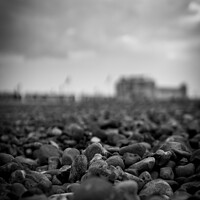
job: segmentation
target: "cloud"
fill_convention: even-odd
[[[83,51],[86,51],[85,56],[87,57],[89,52],[93,52],[98,53],[115,51],[115,47],[120,47],[119,43],[124,44],[124,48],[127,48],[145,52],[148,44],[156,49],[162,48],[162,45],[168,43],[172,46],[184,46],[184,49],[191,49],[193,45],[193,40],[199,42],[199,26],[198,22],[199,18],[200,8],[199,0],[161,0],[157,1],[153,0],[103,0],[83,0],[41,0],[0,0],[0,53],[4,54],[21,55],[25,57],[31,58],[50,57],[63,58],[78,55],[84,55]],[[182,23],[195,25],[191,27],[184,26]],[[194,51],[199,49],[195,47]],[[119,46],[115,46],[117,42]]]

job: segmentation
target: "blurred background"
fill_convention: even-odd
[[[0,93],[14,92],[22,94],[41,94],[74,95],[78,97],[82,95],[94,96],[92,95],[111,96],[118,94],[123,96],[123,91],[115,89],[125,78],[134,83],[133,79],[143,85],[147,84],[146,80],[150,78],[153,85],[152,94],[167,94],[166,92],[175,94],[181,87],[191,99],[200,97],[200,6],[200,0],[94,0],[0,0]]]

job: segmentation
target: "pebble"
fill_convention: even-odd
[[[32,184],[35,186],[36,186],[41,189],[41,190],[45,192],[49,191],[50,187],[51,189],[52,184],[51,182],[45,175],[38,172],[33,171],[29,171],[28,173],[27,171],[25,178],[26,176],[26,180],[28,179],[31,184],[29,187],[30,188]]]
[[[13,183],[23,183],[23,181],[24,181],[26,176],[26,172],[23,170],[15,170],[15,171],[11,173],[10,178],[10,182]]]
[[[186,157],[190,157],[191,154],[189,149],[186,147],[187,146],[179,142],[166,142],[159,148],[161,149],[166,152],[166,151],[170,151],[175,153],[176,154],[180,155],[178,156]]]
[[[38,150],[35,150],[33,154],[34,154],[35,158],[37,158],[39,162],[40,165],[43,165],[48,164],[48,158],[53,156],[54,157],[60,157],[60,154],[59,149],[58,149],[54,146],[53,145],[45,144],[46,145],[42,145]]]
[[[140,173],[144,171],[151,171],[153,168],[155,164],[155,158],[153,157],[149,157],[147,158],[146,158],[134,164],[129,167],[131,169],[135,169]]]
[[[146,150],[145,146],[139,143],[130,145],[120,148],[119,153],[122,155],[128,152],[130,153],[137,154],[141,157],[143,156],[146,151]]]
[[[155,157],[156,161],[156,165],[161,166],[165,165],[170,159],[172,155],[173,154],[169,151],[166,151],[166,152],[160,149],[158,150],[157,150],[153,156]]]
[[[73,192],[73,193],[80,187],[80,183],[72,183],[68,185],[67,188],[67,192]]]
[[[182,166],[177,166],[175,169],[175,173],[177,177],[188,177],[194,174],[195,172],[195,167],[193,163],[189,163],[189,164]]]
[[[74,200],[94,200],[113,200],[115,199],[115,195],[114,190],[112,186],[112,184],[107,181],[100,178],[94,177],[95,178],[90,178],[83,182],[80,186],[74,193]]]
[[[49,133],[49,135],[56,136],[58,136],[62,134],[62,130],[57,127],[55,127],[51,129]]]
[[[47,113],[43,112],[43,108],[36,110],[31,106],[26,109],[19,110],[17,123],[13,122],[14,114],[9,118],[9,113],[12,109],[1,119],[5,120],[0,126],[0,197],[4,200],[14,199],[18,200],[23,199],[65,200],[88,199],[145,200],[149,199],[154,200],[182,200],[198,199],[200,186],[199,176],[200,168],[199,116],[198,109],[192,111],[192,106],[187,111],[191,116],[189,120],[184,121],[185,107],[187,107],[184,102],[180,104],[180,108],[175,109],[172,101],[166,108],[157,104],[155,110],[151,105],[139,105],[135,111],[133,107],[129,109],[129,103],[125,104],[126,110],[117,107],[113,110],[114,100],[107,108],[99,109],[98,105],[94,108],[92,103],[88,106],[74,108],[71,104],[73,112],[69,113],[67,109],[62,109],[52,106]],[[146,106],[151,110],[146,110]]]
[[[159,172],[157,171],[154,171],[150,172],[150,173],[153,180],[156,179],[158,179],[159,175]]]
[[[84,135],[84,131],[81,126],[75,123],[71,123],[73,124],[70,124],[67,130],[68,135],[73,139],[77,141],[81,141],[79,140],[83,139]]]
[[[119,193],[120,199],[125,199],[129,200],[133,199],[135,200],[139,200],[139,196],[137,195],[138,189],[138,185],[135,181],[131,180],[126,180],[128,181],[123,181],[116,184],[115,187],[116,191]]]
[[[124,171],[125,167],[124,163],[121,157],[117,155],[116,156],[112,156],[107,159],[106,162],[109,164],[107,165],[120,166]]]
[[[63,153],[62,156],[62,165],[71,165],[73,161],[76,156],[80,155],[80,151],[78,149],[74,148],[66,148]]]
[[[52,156],[48,158],[48,170],[58,169],[57,168],[59,167],[60,163],[60,158],[55,156]]]
[[[152,180],[151,174],[147,171],[142,172],[139,176],[139,178],[143,180],[145,184],[149,182],[149,181],[153,181]]]
[[[104,151],[105,151],[100,143],[94,143],[90,145],[86,148],[85,153],[84,153],[88,160],[88,163],[94,156],[94,155],[98,153],[99,154],[104,155]]]
[[[90,141],[92,142],[90,143],[100,143],[101,141],[101,139],[97,137],[92,137]]]
[[[141,160],[141,157],[137,154],[135,154],[127,152],[128,153],[124,153],[123,156],[124,164],[127,166],[129,166]]]
[[[137,182],[138,186],[138,189],[141,190],[141,187],[142,189],[145,184],[144,180],[140,178],[129,173],[125,172],[123,176],[123,180],[132,180],[136,182]]]
[[[172,188],[170,186],[167,182],[161,179],[156,179],[154,180],[153,180],[147,183],[140,192],[139,195],[141,197],[147,197],[153,194],[156,194],[165,195],[169,197],[171,197],[173,194]]]
[[[171,167],[164,167],[160,168],[160,178],[168,180],[173,180],[174,178],[174,173]]]
[[[26,192],[27,190],[24,186],[23,184],[19,183],[14,183],[13,185],[12,183],[11,190],[12,194],[13,192],[19,199],[22,195],[22,194]]]
[[[28,168],[32,170],[35,170],[38,165],[36,161],[32,159],[23,157],[24,156],[18,156],[16,157],[15,157],[13,161],[19,163],[26,168]]]
[[[70,182],[74,182],[78,180],[80,180],[81,177],[86,173],[87,167],[88,164],[87,159],[85,155],[77,155],[74,159],[72,163],[72,168],[71,166],[70,174],[69,178]]]

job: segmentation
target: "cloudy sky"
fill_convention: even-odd
[[[13,90],[17,85],[21,85],[22,91],[41,92],[74,92],[75,94],[86,93],[90,94],[97,93],[112,94],[114,91],[114,84],[120,76],[142,75],[154,78],[157,84],[161,86],[178,86],[183,82],[188,84],[190,95],[200,95],[200,0],[0,0],[0,91]]]

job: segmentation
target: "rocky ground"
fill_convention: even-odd
[[[0,199],[5,200],[13,199],[28,200],[102,200],[165,200],[169,199],[178,200],[200,199],[200,101],[164,102],[153,102],[121,103],[114,100],[101,101],[96,100],[68,105],[23,105],[19,104],[7,105],[0,105]]]

